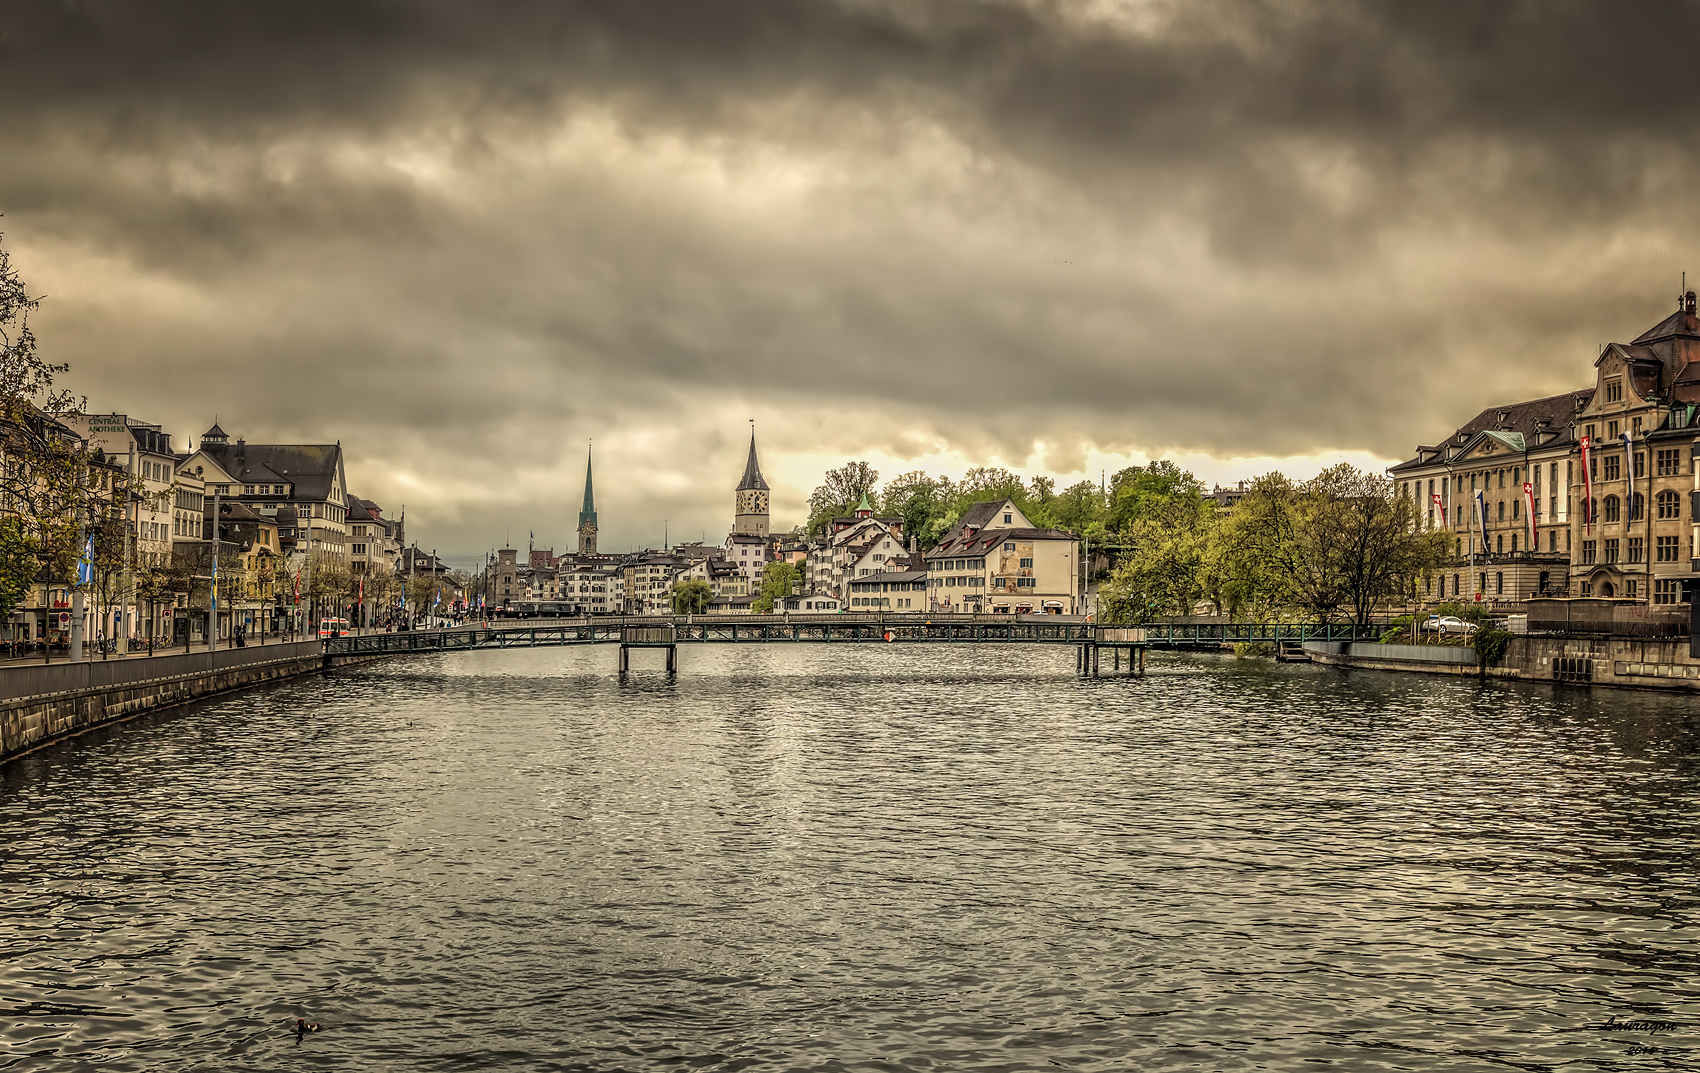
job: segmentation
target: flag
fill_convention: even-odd
[[[84,551],[78,565],[78,583],[83,586],[92,583],[93,577],[93,533],[91,532],[86,539]]]
[[[1535,511],[1536,507],[1532,483],[1525,481],[1522,486],[1525,500],[1529,538],[1529,551],[1538,551],[1538,532]]]
[[[1488,518],[1485,503],[1485,492],[1479,488],[1474,496],[1478,519],[1478,528],[1481,538],[1484,555],[1489,549],[1489,543],[1487,527]]]
[[[1620,433],[1625,452],[1624,464],[1626,481],[1632,482],[1634,475],[1634,456],[1631,432],[1627,429]]]
[[[1584,485],[1583,507],[1585,532],[1591,532],[1591,523],[1593,519],[1590,467],[1590,452],[1591,446],[1590,437],[1584,435],[1580,441],[1582,478]]]
[[[1446,516],[1446,512],[1443,500],[1439,493],[1432,493],[1430,497],[1434,507],[1440,515],[1441,519],[1443,525],[1449,525],[1450,520]]]

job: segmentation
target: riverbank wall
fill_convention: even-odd
[[[103,661],[98,659],[75,663],[14,664],[0,668],[0,763],[64,738],[183,703],[284,678],[320,671],[328,667],[383,657],[328,657],[322,641],[311,640],[223,650],[165,654]]]
[[[1700,661],[1693,657],[1688,638],[1588,638],[1541,636],[1514,636],[1500,665],[1489,669],[1488,677],[1684,692],[1700,692]],[[1335,666],[1448,675],[1478,675],[1476,650],[1465,646],[1407,645],[1331,642],[1306,642],[1304,648],[1314,662]]]

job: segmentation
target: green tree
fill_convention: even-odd
[[[12,611],[28,594],[40,570],[40,545],[25,520],[17,516],[0,517],[0,619],[10,615]]]
[[[782,561],[775,561],[767,564],[763,574],[760,590],[751,607],[752,613],[771,613],[784,599],[792,594],[793,584],[798,578],[798,573],[790,562]]]
[[[1231,616],[1266,622],[1278,617],[1282,609],[1312,602],[1312,593],[1298,551],[1296,529],[1298,522],[1298,491],[1290,480],[1277,471],[1255,479],[1237,505],[1215,528],[1206,555],[1206,569],[1211,575],[1220,608]],[[1319,602],[1332,609],[1340,604],[1337,590]]]
[[[705,612],[712,598],[712,588],[707,581],[700,579],[689,579],[675,582],[670,593],[671,608],[675,614],[686,615],[700,614]]]
[[[863,461],[855,461],[825,473],[822,484],[815,489],[809,500],[810,514],[806,529],[812,535],[823,531],[832,518],[844,515],[866,495],[873,502],[879,474]]]
[[[1165,616],[1190,614],[1196,602],[1205,595],[1203,567],[1215,515],[1196,491],[1183,488],[1165,498],[1151,498],[1119,537],[1126,550],[1098,591],[1099,620],[1111,623],[1141,623]]]
[[[1301,488],[1296,532],[1300,555],[1306,572],[1324,580],[1323,587],[1338,594],[1337,606],[1350,612],[1357,625],[1367,628],[1375,611],[1389,598],[1411,594],[1420,575],[1447,562],[1446,531],[1419,529],[1412,500],[1396,495],[1391,479],[1341,463],[1324,471]]]
[[[921,471],[914,471],[899,476],[887,484],[882,492],[880,503],[882,515],[900,517],[904,534],[921,541],[928,547],[937,540],[927,541],[926,536],[948,509],[954,490],[949,478],[935,478]]]

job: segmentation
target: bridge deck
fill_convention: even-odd
[[[960,616],[796,615],[788,616],[687,617],[615,616],[341,637],[327,642],[330,655],[350,655],[495,648],[611,644],[627,647],[671,647],[678,644],[725,643],[1026,643],[1161,648],[1214,647],[1226,644],[1364,640],[1367,635],[1346,623],[1223,623],[1151,624],[1141,627],[1104,626],[1050,616],[1016,619],[1006,616]]]

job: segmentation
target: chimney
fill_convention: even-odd
[[[1692,315],[1696,314],[1697,304],[1696,292],[1693,290],[1687,290],[1683,297],[1683,309],[1687,314]]]

